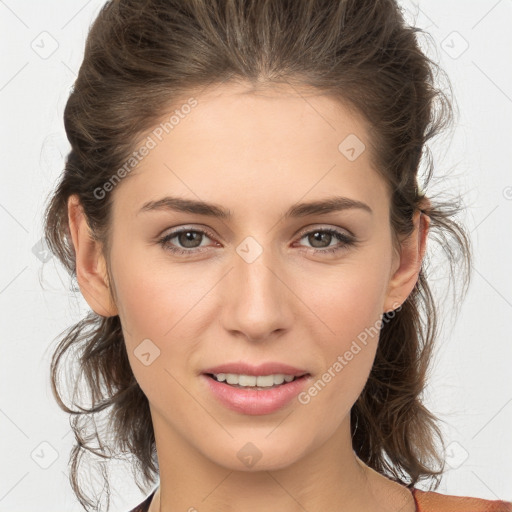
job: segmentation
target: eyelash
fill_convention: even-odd
[[[303,232],[299,235],[299,240],[310,234],[317,233],[325,233],[330,234],[337,238],[342,244],[342,245],[330,248],[318,249],[312,249],[313,254],[321,253],[325,254],[328,253],[333,254],[356,244],[355,238],[333,228],[321,228]],[[207,230],[201,229],[195,229],[183,228],[168,234],[158,240],[158,242],[164,249],[169,251],[174,254],[185,255],[197,254],[205,251],[205,248],[199,248],[186,250],[168,245],[168,242],[172,239],[181,234],[187,232],[199,233],[205,235],[209,238],[213,239],[214,235]]]

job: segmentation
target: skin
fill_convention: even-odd
[[[369,140],[364,120],[332,98],[282,85],[251,93],[241,84],[224,84],[195,96],[199,104],[170,132],[114,190],[113,223],[109,281],[101,247],[92,238],[76,196],[68,200],[69,224],[76,253],[77,279],[85,299],[100,316],[120,315],[132,369],[150,404],[160,469],[160,486],[149,510],[247,511],[415,511],[411,491],[368,468],[352,451],[349,412],[366,383],[374,358],[379,336],[370,337],[359,353],[305,406],[296,400],[276,412],[264,415],[246,415],[226,409],[208,391],[198,374],[209,366],[240,360],[251,362],[279,361],[308,370],[315,382],[351,345],[358,335],[378,323],[383,313],[397,308],[410,294],[419,276],[430,220],[416,211],[413,234],[394,251],[389,220],[390,197],[384,181],[372,167]],[[169,194],[215,203],[231,210],[234,218],[222,220],[196,214],[160,211],[138,213],[143,204]],[[283,220],[283,213],[294,203],[324,199],[337,194],[367,203],[374,213],[356,209]],[[196,243],[206,250],[191,256],[174,255],[159,244],[157,239],[181,227],[210,230],[215,236],[196,234]],[[355,236],[357,243],[333,254],[312,252],[341,245],[335,236],[316,242],[311,232],[329,227]],[[351,133],[366,144],[366,150],[352,162],[337,147]],[[249,264],[235,250],[248,235],[255,239],[264,252]],[[149,366],[143,365],[133,351],[148,337],[161,353]],[[246,467],[236,455],[248,441],[257,447],[262,457],[253,467]],[[168,245],[194,251],[183,237],[174,237]],[[110,288],[116,297],[110,301]]]

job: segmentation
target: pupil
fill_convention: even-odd
[[[322,247],[322,245],[314,245],[318,242],[322,243],[321,242],[324,237],[324,242],[325,240],[326,242],[325,237],[327,237],[327,246],[329,245],[330,239],[332,236],[330,233],[316,232],[312,235],[313,237],[313,241],[312,243],[310,238],[310,244],[314,247]]]
[[[195,242],[197,242],[197,238],[200,233],[195,232],[191,231],[187,231],[180,234],[180,242],[184,247],[191,248],[197,247],[200,244],[194,244],[194,238],[196,238]],[[190,242],[192,242],[192,245],[190,245]]]

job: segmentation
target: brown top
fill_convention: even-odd
[[[472,497],[466,497],[446,495],[431,491],[424,491],[414,488],[412,490],[417,508],[417,512],[512,512],[512,502],[497,500],[489,500]]]
[[[415,501],[416,507],[416,512],[512,512],[512,502],[497,500],[489,500],[472,497],[463,497],[451,495],[446,495],[432,491],[424,491],[412,487],[411,491]],[[151,501],[156,491],[156,488],[144,501],[129,512],[148,512]]]

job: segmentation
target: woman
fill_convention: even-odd
[[[437,308],[423,267],[430,232],[462,255],[463,283],[467,287],[471,250],[466,230],[453,220],[458,208],[426,196],[431,164],[420,188],[418,170],[427,142],[450,121],[450,102],[433,83],[435,65],[419,50],[415,29],[407,26],[393,0],[252,0],[109,1],[100,12],[88,36],[83,64],[65,109],[65,127],[72,147],[62,179],[48,206],[45,225],[48,244],[75,277],[93,312],[64,336],[52,360],[52,386],[61,407],[75,416],[74,431],[78,442],[71,455],[72,486],[85,510],[97,505],[79,483],[80,459],[88,451],[106,459],[129,454],[143,477],[142,489],[159,478],[159,485],[135,511],[279,510],[416,511],[438,510],[511,511],[512,503],[441,495],[414,487],[422,478],[438,481],[445,467],[435,441],[442,440],[435,416],[422,404],[421,397],[437,331]],[[62,402],[57,372],[64,353],[81,349],[77,379],[83,377],[93,402],[76,412]],[[95,418],[106,410],[108,423],[99,429]]]

